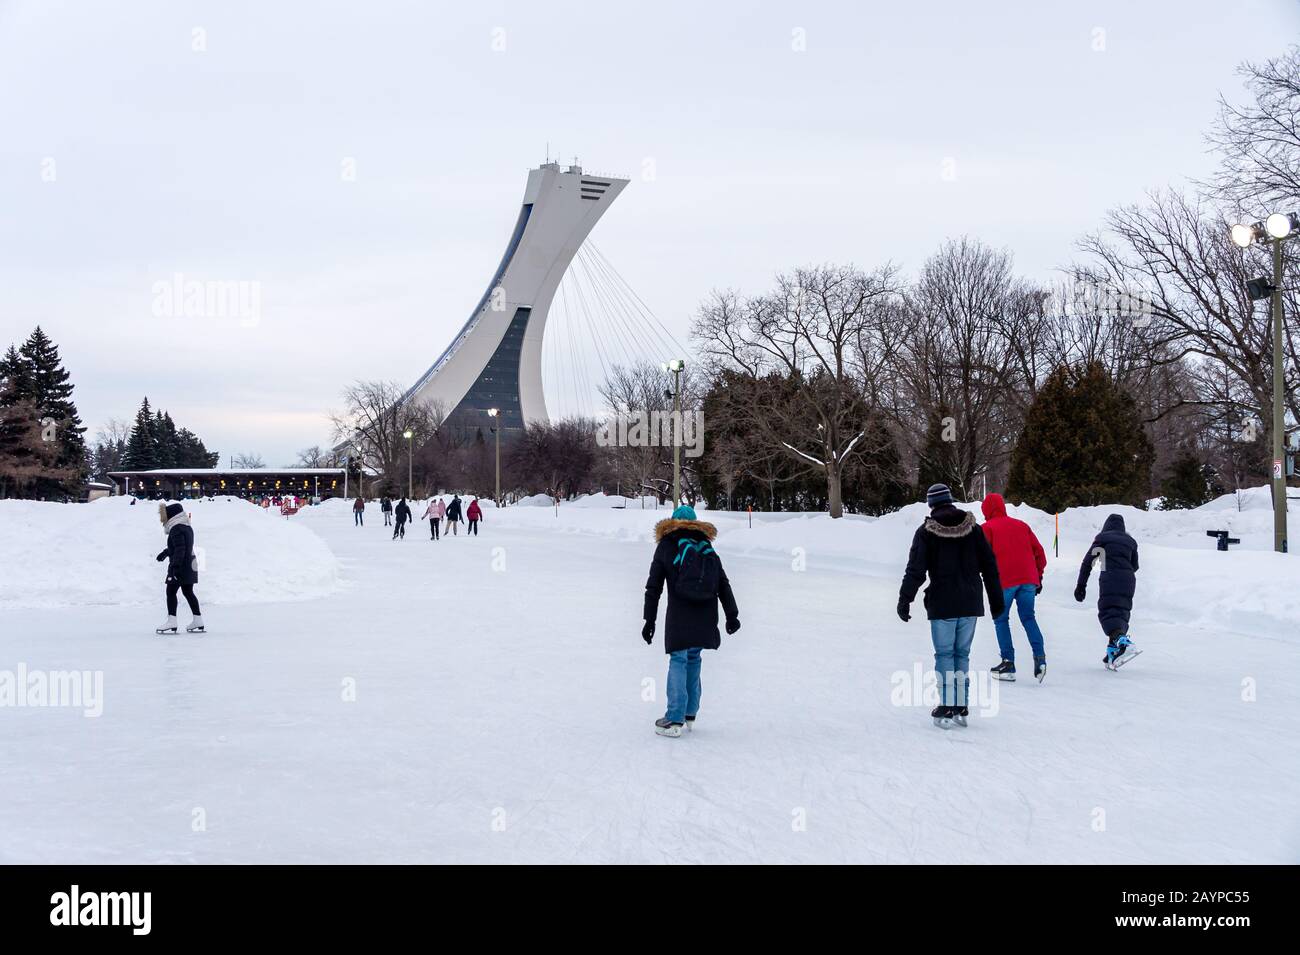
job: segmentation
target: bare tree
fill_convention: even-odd
[[[919,443],[912,448],[927,473],[941,472],[965,498],[973,491],[975,475],[992,467],[1005,465],[1025,407],[1026,376],[1037,371],[1042,361],[1037,342],[1025,342],[1019,351],[1009,346],[1008,336],[1024,328],[1040,334],[1037,294],[1013,279],[1010,254],[966,238],[945,243],[924,265],[918,282],[908,291],[901,315],[901,327],[888,336],[892,372],[902,387],[895,392],[892,410],[899,431]],[[933,435],[948,446],[936,460]]]
[[[247,469],[259,469],[267,467],[264,460],[259,454],[253,452],[245,452],[234,455],[232,459],[232,466],[236,468]]]
[[[396,481],[405,469],[407,453],[421,447],[439,431],[445,419],[445,410],[438,404],[403,400],[404,392],[399,384],[389,381],[357,381],[344,390],[345,411],[330,415],[335,440],[339,446],[350,448],[349,455],[359,464],[379,471],[389,480]],[[411,440],[404,437],[407,430],[413,434]]]
[[[825,265],[778,276],[773,293],[746,299],[733,291],[717,292],[700,308],[693,332],[708,360],[717,368],[729,368],[757,381],[774,372],[794,386],[795,401],[737,408],[751,432],[801,465],[825,474],[829,512],[834,519],[843,515],[841,486],[845,463],[868,450],[862,445],[871,409],[858,367],[862,341],[879,310],[885,309],[898,290],[895,270],[889,265],[868,273],[850,265]]]
[[[296,460],[292,466],[302,468],[331,468],[339,466],[339,457],[334,451],[323,449],[317,444],[298,452]]]
[[[1253,247],[1244,251],[1231,244],[1222,219],[1182,194],[1173,191],[1153,194],[1146,205],[1122,207],[1108,214],[1106,231],[1086,238],[1080,245],[1091,257],[1094,275],[1118,290],[1145,288],[1150,297],[1150,315],[1142,322],[1147,358],[1155,364],[1184,363],[1197,394],[1177,401],[1173,407],[1197,406],[1220,418],[1236,418],[1244,407],[1267,434],[1272,396],[1272,342],[1269,309],[1250,300],[1245,285],[1250,278],[1270,273],[1266,250]],[[1295,290],[1287,290],[1284,311],[1285,396],[1291,419],[1300,421],[1300,327]],[[1288,250],[1289,270],[1298,267],[1293,250]]]
[[[1291,212],[1290,205],[1300,200],[1300,47],[1293,47],[1284,55],[1258,63],[1244,63],[1239,70],[1253,99],[1240,107],[1221,97],[1217,123],[1206,139],[1221,152],[1221,164],[1216,176],[1207,186],[1211,194],[1225,201],[1235,211],[1249,217],[1257,216],[1262,210]]]

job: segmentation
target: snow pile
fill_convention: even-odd
[[[140,604],[161,605],[165,568],[154,559],[166,545],[155,502],[144,501],[132,506],[129,498],[110,497],[85,505],[8,500],[0,501],[0,553],[5,554],[5,573],[0,579],[0,608]],[[191,515],[201,572],[197,592],[202,604],[260,603],[320,597],[332,592],[338,585],[338,560],[321,538],[273,508],[265,510],[234,497],[182,502]]]
[[[1300,564],[1294,554],[1279,555],[1272,552],[1272,514],[1266,487],[1242,492],[1242,510],[1232,494],[1194,510],[1146,511],[1129,506],[1071,508],[1060,515],[1059,557],[1054,552],[1055,516],[1026,506],[1008,506],[1008,513],[1030,524],[1049,556],[1043,600],[1092,611],[1097,593],[1097,574],[1092,574],[1087,602],[1078,606],[1072,596],[1081,558],[1109,514],[1120,513],[1141,548],[1135,628],[1143,619],[1168,621],[1208,629],[1282,634],[1291,631],[1300,615]],[[821,513],[754,513],[717,511],[700,514],[718,528],[719,553],[781,562],[796,570],[829,570],[900,580],[914,532],[929,511],[919,502],[877,519],[853,514],[836,521]],[[633,498],[625,509],[610,505],[620,500],[600,495],[560,504],[559,509],[504,508],[497,520],[503,525],[548,533],[597,535],[618,540],[652,542],[655,523],[670,516],[671,506],[638,508]],[[1205,531],[1225,529],[1243,541],[1228,553],[1219,552]],[[1292,513],[1290,538],[1300,541],[1300,519]],[[984,520],[978,504],[960,505]]]

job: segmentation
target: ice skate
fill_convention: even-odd
[[[655,731],[657,735],[673,738],[677,738],[682,735],[683,727],[682,723],[671,722],[665,718],[661,718],[655,722]]]

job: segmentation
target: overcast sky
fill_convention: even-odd
[[[330,439],[326,413],[340,406],[339,388],[358,377],[413,383],[450,341],[489,282],[517,213],[527,170],[550,155],[633,180],[591,237],[649,308],[683,341],[696,306],[714,286],[760,292],[778,270],[829,260],[916,269],[944,238],[968,234],[1012,251],[1022,274],[1047,280],[1109,208],[1211,170],[1203,138],[1219,92],[1239,98],[1238,62],[1275,56],[1300,36],[1300,8],[1293,0],[1116,2],[632,3],[237,2],[0,0],[0,348],[41,324],[60,346],[91,434],[109,417],[130,418],[144,394],[223,453],[258,452],[272,465],[290,464],[298,449]],[[258,283],[257,319],[158,313],[154,283],[184,279]],[[547,387],[553,417],[582,405],[567,345],[584,327],[557,308],[548,331]],[[589,381],[600,377],[596,357],[577,353]]]

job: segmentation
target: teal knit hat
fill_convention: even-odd
[[[697,520],[697,515],[693,508],[687,505],[680,505],[672,512],[672,519],[693,521]]]

